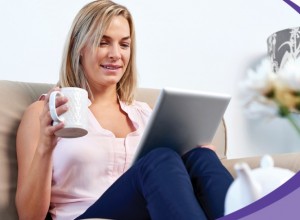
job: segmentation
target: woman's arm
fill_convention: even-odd
[[[49,94],[44,101],[39,101],[32,104],[25,112],[19,127],[17,135],[17,143],[18,177],[16,199],[16,203],[19,219],[44,219],[46,216],[49,209],[51,189],[52,171],[52,153],[57,143],[57,139],[54,134],[55,131],[60,129],[63,127],[63,123],[59,124],[55,126],[51,126],[51,119],[48,106],[48,100]],[[58,98],[57,105],[58,114],[63,113],[66,109],[64,103],[66,103],[66,98]]]

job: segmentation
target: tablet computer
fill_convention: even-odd
[[[153,149],[163,147],[171,148],[181,155],[196,147],[196,146],[210,144],[220,123],[231,98],[228,94],[224,94],[207,92],[191,90],[187,90],[171,88],[164,88],[160,93],[152,114],[146,127],[138,147],[133,163],[142,157]]]

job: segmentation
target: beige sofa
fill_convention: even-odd
[[[48,91],[53,85],[40,83],[31,83],[10,81],[0,80],[0,219],[7,220],[18,219],[14,202],[17,178],[17,165],[15,139],[18,126],[24,111],[28,105],[38,99],[40,95]],[[253,167],[257,166],[259,162],[259,157],[245,158],[229,160],[226,157],[227,144],[226,139],[226,130],[225,123],[223,120],[219,127],[213,142],[213,144],[217,146],[217,152],[224,165],[228,168],[231,173],[234,175],[236,174],[232,168],[235,163],[239,161],[246,161]],[[292,153],[294,154],[274,155],[275,165],[291,169],[291,170],[296,171],[300,170],[300,153]],[[159,91],[154,89],[139,89],[137,99],[148,102],[150,106],[154,105]]]

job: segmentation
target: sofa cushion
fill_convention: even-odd
[[[29,105],[36,100],[43,93],[47,92],[53,85],[47,84],[29,83],[0,80],[0,180],[0,219],[10,220],[11,219],[18,219],[15,206],[15,197],[17,178],[16,140],[16,135],[17,129],[24,111],[27,107]]]

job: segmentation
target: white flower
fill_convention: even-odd
[[[273,100],[268,98],[274,91],[274,83],[277,77],[277,75],[272,71],[272,67],[269,58],[264,58],[258,66],[257,66],[256,70],[250,69],[247,72],[247,77],[245,81],[241,82],[239,86],[240,88],[240,93],[242,100],[242,104],[245,108],[246,112],[249,117],[253,117],[272,116],[276,116],[278,112],[278,106]]]
[[[245,88],[246,92],[249,92],[264,95],[270,92],[273,88],[274,81],[277,76],[273,73],[269,59],[265,58],[266,59],[263,59],[259,65],[256,70],[250,69],[247,72],[247,79],[243,82],[242,82],[240,86]]]
[[[279,71],[278,74],[279,79],[277,80],[280,82],[281,86],[286,87],[294,91],[300,91],[300,58],[295,59],[291,58],[292,59],[289,59]]]

